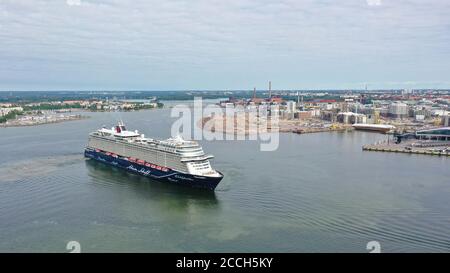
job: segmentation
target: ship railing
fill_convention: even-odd
[[[187,162],[200,161],[208,160],[214,158],[214,156],[212,155],[203,155],[205,156],[193,157],[189,157],[183,158],[179,161],[183,162]]]

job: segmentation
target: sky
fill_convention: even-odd
[[[266,89],[270,79],[273,89],[363,89],[367,83],[369,89],[430,88],[450,88],[450,0],[219,0],[0,0],[0,90],[8,91],[19,90],[201,90]]]

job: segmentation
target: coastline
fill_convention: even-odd
[[[29,115],[27,116],[33,118],[28,120],[23,120],[13,119],[9,120],[5,123],[0,123],[0,128],[17,127],[26,127],[43,125],[48,124],[62,123],[65,122],[81,120],[90,118],[90,116],[79,114],[74,114],[66,116],[54,116],[47,120],[43,119],[32,120],[34,118],[42,118],[36,115]],[[73,108],[75,109],[69,109],[65,111],[55,110],[51,110],[53,113],[62,115],[69,113],[73,111],[85,113],[94,113],[117,112],[113,111],[102,110],[94,111],[86,109],[79,109]],[[164,107],[156,107],[158,108],[140,109],[136,109],[125,111],[118,111],[121,112],[126,112],[143,111],[161,109]]]
[[[21,122],[17,120],[12,120],[5,123],[0,124],[0,128],[17,127],[27,127],[43,125],[47,124],[51,124],[67,122],[81,120],[90,118],[89,116],[77,115],[76,116],[66,117],[54,120],[50,120],[41,122]],[[7,123],[9,122],[14,122],[12,123]]]

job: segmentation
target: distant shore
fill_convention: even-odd
[[[59,123],[73,121],[85,119],[90,118],[89,116],[79,115],[72,115],[68,116],[62,116],[64,117],[59,116],[55,117],[38,119],[29,119],[25,120],[21,119],[10,120],[5,123],[0,124],[0,127],[6,128],[7,127],[22,127],[35,126],[49,124]]]

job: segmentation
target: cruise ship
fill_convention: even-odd
[[[104,127],[94,132],[90,133],[87,147],[85,149],[85,157],[127,170],[131,172],[145,176],[155,180],[186,186],[211,190],[215,189],[223,177],[223,174],[212,168],[209,160],[214,156],[205,154],[201,146],[195,141],[188,141],[183,139],[179,136],[165,140],[158,140],[147,138],[142,134],[137,131],[129,131],[121,121],[117,126],[108,129]]]

